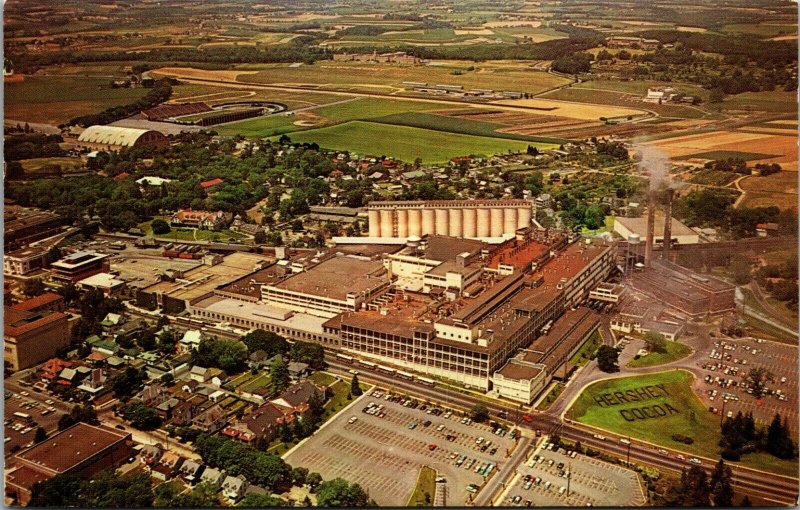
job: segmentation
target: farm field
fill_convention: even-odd
[[[317,85],[320,89],[337,90],[370,89],[389,92],[410,88],[401,83],[405,81],[441,84],[461,85],[466,88],[480,88],[498,90],[513,90],[530,93],[538,93],[568,83],[567,79],[555,76],[547,73],[527,70],[519,65],[515,68],[509,66],[501,68],[481,64],[451,63],[446,65],[408,66],[370,64],[358,62],[324,62],[311,65],[292,67],[286,64],[277,64],[253,74],[240,75],[236,79],[244,83],[259,83],[281,85]],[[475,67],[472,71],[468,70],[470,66]]]
[[[366,120],[391,115],[417,111],[425,111],[440,108],[440,104],[414,101],[401,101],[378,98],[365,98],[357,97],[350,101],[321,107],[287,116],[282,114],[245,120],[226,124],[215,129],[221,134],[228,135],[240,134],[251,137],[267,137],[297,131],[355,120]],[[341,96],[336,99],[342,101]]]
[[[74,76],[26,76],[24,81],[5,83],[5,118],[52,124],[64,123],[75,117],[98,112],[106,108],[131,103],[144,96],[148,90],[143,88],[131,89],[124,88],[113,89],[108,85],[110,80],[105,78],[90,78]]]
[[[454,156],[472,154],[490,155],[511,150],[524,150],[529,143],[497,138],[448,133],[404,126],[396,126],[372,122],[352,121],[337,125],[295,133],[291,137],[293,142],[308,143],[316,142],[323,147],[350,151],[361,154],[389,155],[409,162],[419,157],[426,163],[439,163],[447,161]],[[553,148],[554,144],[533,143],[541,149]]]
[[[674,87],[676,91],[691,95],[699,96],[704,100],[708,99],[709,91],[699,86],[690,84],[665,82],[652,80],[632,80],[628,81],[614,80],[589,80],[574,84],[571,88],[576,89],[603,90],[637,95],[643,97],[647,92],[648,88],[663,87]]]
[[[724,110],[732,110],[752,112],[753,111],[759,111],[781,113],[797,113],[796,93],[790,92],[773,91],[771,92],[746,92],[725,98],[722,103],[716,105]],[[715,105],[709,105],[710,108]]]
[[[598,120],[602,117],[609,118],[644,115],[645,111],[639,109],[598,104],[579,103],[544,99],[523,99],[519,100],[504,100],[493,102],[494,104],[530,108],[538,114],[547,115],[554,115],[585,120]]]
[[[61,167],[61,173],[66,174],[85,171],[83,168],[83,163],[80,158],[68,157],[52,157],[48,158],[37,158],[22,160],[20,162],[24,170],[27,174],[31,174],[44,176],[50,173],[47,167],[51,165],[57,165]]]
[[[713,115],[694,107],[679,105],[644,103],[638,100],[638,95],[634,96],[628,93],[609,90],[583,88],[571,87],[556,90],[541,96],[545,99],[583,103],[603,104],[613,106],[630,104],[632,108],[638,108],[654,112],[663,117],[672,117],[680,119],[697,119]]]
[[[675,159],[688,159],[697,158],[712,159],[720,157],[742,157],[752,164],[760,162],[773,163],[778,163],[789,171],[794,171],[797,164],[797,152],[796,137],[736,130],[737,131],[716,131],[708,133],[682,136],[660,140],[652,143],[669,157]]]

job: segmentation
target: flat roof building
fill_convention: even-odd
[[[60,283],[74,283],[99,273],[108,271],[109,267],[108,259],[109,255],[100,253],[88,251],[78,251],[67,256],[51,264],[52,275],[51,278]]]
[[[60,474],[69,474],[84,477],[90,477],[102,470],[117,467],[127,461],[132,454],[130,433],[100,426],[95,426],[80,422],[52,436],[40,443],[15,455],[9,463],[15,466],[6,474],[6,493],[13,496],[19,505],[27,505],[30,501],[33,485],[38,482],[44,481]]]
[[[69,329],[67,316],[62,312],[44,311],[31,312],[10,307],[4,307],[4,358],[11,370],[15,371],[24,370],[55,356],[58,351],[69,345]]]
[[[647,217],[625,217],[619,216],[614,218],[614,231],[627,240],[631,234],[638,234],[641,239],[645,239],[647,231]],[[671,229],[672,245],[696,244],[700,242],[699,235],[690,228],[673,217],[671,223]],[[661,210],[657,209],[655,214],[654,227],[654,245],[663,245],[664,237],[665,216]]]

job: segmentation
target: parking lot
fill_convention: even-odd
[[[786,418],[795,432],[798,416],[798,383],[797,348],[789,345],[749,338],[731,341],[715,340],[708,350],[708,358],[700,364],[704,375],[698,382],[701,396],[704,402],[718,414],[722,413],[723,403],[726,415],[735,415],[739,410],[744,413],[752,412],[756,420],[768,424],[777,412]],[[773,381],[767,383],[768,392],[761,400],[757,400],[749,391],[746,377],[750,369],[763,366],[773,375]]]
[[[501,467],[508,450],[516,442],[505,429],[502,436],[494,433],[491,426],[483,424],[465,423],[462,415],[450,414],[443,406],[429,407],[417,400],[415,408],[400,401],[389,401],[386,393],[379,389],[377,394],[373,393],[363,396],[351,407],[337,416],[300,447],[287,456],[286,461],[293,466],[301,466],[320,473],[324,479],[342,477],[369,490],[370,495],[380,506],[405,506],[415,486],[419,470],[424,465],[432,467],[445,479],[448,505],[464,505],[485,481],[482,473],[491,474]],[[466,490],[470,485],[473,493]]]
[[[518,506],[608,506],[612,507],[629,506],[642,506],[646,501],[636,473],[621,466],[611,464],[577,453],[570,453],[563,449],[547,449],[553,446],[543,443],[541,448],[535,451],[528,460],[517,468],[518,475],[514,484],[509,490],[503,505]]]
[[[59,419],[63,413],[57,410],[50,411],[49,408],[56,409],[44,401],[45,397],[32,391],[25,391],[30,394],[27,396],[7,390],[4,406],[5,420],[4,434],[5,442],[4,454],[7,456],[23,448],[33,441],[36,429],[41,425],[49,434],[56,430]],[[31,417],[31,421],[15,417],[14,413],[21,413]]]

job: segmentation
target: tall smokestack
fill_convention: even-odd
[[[652,190],[649,194],[649,199],[646,236],[645,253],[645,265],[648,269],[651,267],[654,238],[654,227],[656,203],[656,193]]]
[[[662,255],[662,260],[669,261],[669,253],[671,246],[671,240],[672,236],[671,232],[672,210],[672,205],[674,194],[674,190],[669,187],[666,191],[665,205],[664,210],[665,217],[664,232],[664,237]]]

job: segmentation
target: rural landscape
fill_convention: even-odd
[[[795,506],[798,498],[798,9],[791,0],[615,0],[467,1],[41,0],[8,0],[4,20],[4,407],[5,505],[40,507],[445,507]]]

